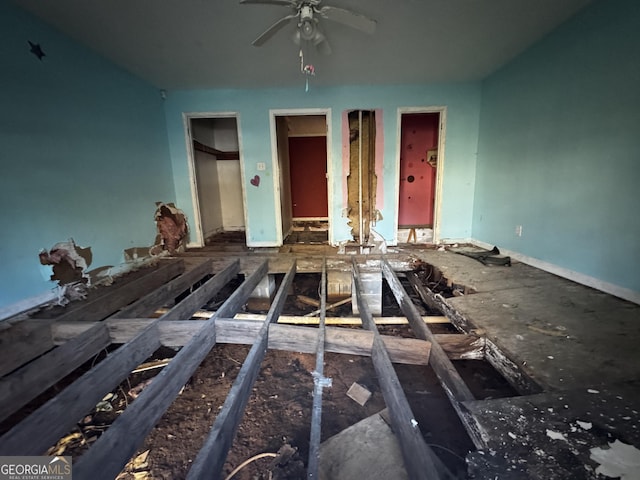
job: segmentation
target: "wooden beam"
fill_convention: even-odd
[[[63,345],[34,360],[6,377],[0,380],[0,422],[12,414],[48,388],[73,371],[89,359],[111,344],[107,325],[101,322],[91,324],[90,328],[79,335],[72,338]]]
[[[71,429],[81,417],[89,411],[104,397],[105,393],[115,388],[138,365],[142,362],[161,345],[159,337],[158,326],[165,318],[172,318],[173,310],[147,326],[124,345],[112,353],[56,396],[48,401],[24,420],[0,437],[0,451],[5,455],[41,455],[63,435]],[[210,298],[238,273],[239,265],[237,259],[225,270],[208,281],[174,308],[182,313],[190,308],[192,313],[202,306],[201,300],[205,291]],[[102,468],[96,467],[96,472]]]
[[[273,349],[306,353],[315,353],[314,347],[318,338],[318,329],[300,326],[271,324],[268,347]],[[326,352],[369,356],[373,342],[373,334],[367,331],[332,327],[327,327],[325,347]],[[389,351],[393,363],[400,363],[416,365],[427,365],[429,361],[430,342],[411,338],[403,338],[383,335],[383,340]],[[438,334],[434,337],[451,359],[484,359],[485,338],[471,335],[459,334]],[[261,327],[258,322],[220,318],[216,322],[216,343],[250,344],[254,342]],[[159,333],[162,346],[179,347],[186,345],[199,330],[205,321],[201,320],[167,321],[159,325]],[[106,321],[113,343],[126,343],[155,319],[111,319]],[[96,324],[62,324],[54,326],[54,337],[59,341],[64,341],[91,327]]]
[[[364,299],[362,293],[363,289],[357,264],[354,258],[352,272],[358,307],[365,328],[373,332],[372,361],[380,387],[392,421],[392,427],[400,445],[405,467],[409,477],[413,479],[454,479],[453,475],[425,442],[389,357],[389,354],[378,332],[367,303]]]
[[[74,466],[74,479],[109,480],[114,479],[135,452],[137,448],[174,400],[181,389],[216,343],[215,324],[215,317],[205,322],[198,332],[181,350],[145,390],[140,395],[114,422],[111,426],[79,460]],[[265,260],[222,305],[216,314],[231,316],[244,304],[255,287],[267,272],[267,263]],[[223,274],[217,274],[187,298],[197,297],[198,301],[191,312],[181,307],[182,302],[173,308],[176,313],[170,312],[160,318],[187,318],[202,305],[202,297],[197,293]],[[226,271],[224,285],[237,273],[239,265],[237,259]],[[159,322],[151,324],[157,327]]]
[[[51,322],[48,320],[24,320],[13,324],[5,323],[1,324],[0,337],[0,376],[3,376],[15,370],[36,357],[48,351],[54,346],[50,330],[48,326]]]
[[[432,352],[431,365],[440,381],[445,387],[446,391],[451,392],[453,399],[457,402],[475,400],[475,398],[443,350],[437,343],[433,334],[428,327],[421,321],[421,317],[415,305],[404,289],[395,273],[387,262],[383,260],[382,267],[384,276],[392,291],[397,302],[408,319],[412,329],[418,338],[436,343],[436,345],[432,345]]]
[[[217,416],[211,430],[187,475],[187,479],[220,478],[227,455],[236,433],[268,346],[269,325],[279,317],[284,306],[288,292],[296,272],[296,264],[294,261],[289,271],[285,276],[280,286],[265,320],[228,394],[221,410]]]
[[[0,420],[5,418],[77,368],[112,343],[106,323],[94,325],[76,336],[70,338],[63,344],[40,357],[0,381]],[[153,312],[157,307],[175,295],[179,294],[211,272],[211,260],[203,262],[192,270],[174,279],[145,296],[114,315],[114,317],[125,314],[135,316]],[[68,325],[80,327],[86,326],[88,322],[74,322]],[[57,323],[53,323],[49,337],[53,336]]]
[[[452,404],[475,446],[479,449],[486,448],[488,436],[477,421],[464,406],[463,402],[476,400],[475,398],[428,327],[419,321],[419,315],[415,306],[405,291],[395,273],[385,259],[383,263],[383,273],[404,313],[416,327],[414,331],[418,337],[433,341],[432,350],[431,365],[439,379]],[[417,276],[410,272],[407,278],[422,300],[428,297],[427,290],[419,280]]]
[[[155,270],[137,279],[119,286],[115,285],[104,289],[106,293],[95,298],[83,302],[79,307],[69,311],[55,318],[55,321],[65,322],[76,321],[95,321],[103,319],[172,279],[184,271],[184,262],[180,260],[163,260],[161,265]]]
[[[320,312],[319,323],[316,347],[316,361],[315,370],[313,373],[314,383],[313,398],[308,461],[307,476],[308,480],[314,480],[318,478],[318,473],[320,453],[322,407],[323,391],[324,387],[331,386],[331,380],[324,378],[324,359],[326,336],[327,283],[327,278],[326,259],[323,259],[320,289]]]
[[[204,277],[209,274],[213,274],[211,258],[201,262],[195,267],[159,287],[111,316],[113,318],[127,318],[150,317],[155,310],[182,293]]]
[[[281,315],[278,319],[277,323],[282,324],[305,325],[319,325],[319,318],[315,316],[314,317],[294,315]],[[363,321],[358,317],[325,317],[325,325],[338,325],[361,326]],[[401,317],[393,316],[391,317],[374,317],[375,325],[407,325],[409,323],[406,317]],[[263,314],[239,313],[234,316],[235,319],[247,320],[264,321],[266,316]],[[430,324],[449,324],[450,322],[446,316],[422,316],[424,322]],[[193,318],[211,318],[214,312],[200,310],[194,313]],[[155,313],[163,314],[168,310],[164,308],[160,308],[155,311]],[[131,316],[123,316],[120,318],[135,318],[136,314]]]

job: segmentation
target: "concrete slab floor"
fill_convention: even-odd
[[[473,259],[449,252],[426,250],[417,254],[422,260],[440,269],[450,282],[474,288],[477,293],[445,299],[446,303],[459,312],[541,387],[543,394],[505,399],[473,402],[468,407],[487,434],[489,449],[468,456],[472,478],[537,478],[542,479],[597,478],[598,463],[590,458],[590,448],[607,447],[616,439],[640,449],[640,323],[640,306],[520,263],[514,263],[512,267],[486,266]],[[588,433],[577,422],[591,426]]]

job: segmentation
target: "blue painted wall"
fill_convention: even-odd
[[[0,181],[0,223],[2,230],[0,249],[0,307],[47,290],[54,285],[47,280],[52,268],[39,265],[38,252],[70,237],[82,246],[91,246],[94,257],[92,267],[122,263],[124,248],[152,245],[156,234],[153,219],[156,201],[174,201],[174,196],[162,101],[156,89],[126,73],[57,32],[23,11],[9,5],[3,0],[0,4]],[[41,45],[46,55],[41,62],[29,52],[28,40]]]
[[[510,64],[483,82],[481,119],[473,221],[473,237],[636,292],[640,291],[640,3],[635,0],[601,0],[582,12]],[[516,225],[523,225],[522,237],[515,236]]]
[[[318,108],[331,109],[332,135],[330,139],[333,180],[333,196],[334,242],[349,239],[349,229],[341,216],[343,205],[342,191],[344,179],[339,174],[342,170],[342,140],[341,119],[343,111],[358,109],[383,109],[384,141],[383,190],[383,220],[377,223],[376,231],[392,242],[396,223],[395,213],[397,190],[397,112],[399,107],[421,106],[447,106],[446,144],[441,231],[442,238],[468,238],[471,233],[471,222],[480,101],[480,84],[455,84],[444,86],[392,86],[384,87],[362,86],[331,88],[315,88],[312,83],[309,92],[305,92],[302,76],[299,89],[169,91],[165,107],[177,202],[190,218],[194,218],[184,130],[183,113],[234,111],[238,114],[246,184],[248,217],[247,231],[249,245],[276,245],[278,226],[275,214],[277,205],[274,186],[269,111],[275,109]],[[258,189],[248,183],[256,175],[260,175],[261,181]],[[258,171],[255,166],[259,161],[267,164],[267,171]]]

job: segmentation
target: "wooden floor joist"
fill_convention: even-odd
[[[272,349],[306,353],[315,353],[319,329],[292,325],[269,324],[270,331],[268,348]],[[326,327],[325,348],[326,352],[369,356],[373,340],[373,334],[368,331],[335,327]],[[417,365],[428,365],[430,342],[417,339],[381,335],[393,362]],[[471,335],[459,334],[437,334],[435,338],[450,358],[454,360],[484,359],[485,338]],[[260,326],[258,322],[221,318],[216,320],[216,343],[227,343],[251,345],[256,339]],[[158,326],[161,345],[169,347],[180,347],[186,345],[195,334],[199,331],[205,320],[197,320],[179,321],[165,321]],[[153,319],[114,319],[106,321],[113,343],[119,344],[126,343],[145,327],[154,321]],[[53,336],[57,341],[64,342],[95,324],[61,324],[54,326]]]
[[[173,401],[183,386],[215,344],[215,317],[203,324],[201,330],[180,351],[169,364],[125,411],[116,420],[111,426],[95,443],[92,447],[74,466],[74,478],[93,480],[110,480],[116,477],[134,453],[136,449]],[[247,300],[250,294],[267,273],[267,263],[263,262],[224,303],[218,311],[219,315],[234,315]],[[182,311],[182,318],[187,317],[214,295],[215,291],[209,292],[203,291],[197,304],[189,314],[187,306],[181,307],[184,300],[175,307],[176,312]],[[239,271],[237,259],[227,270],[227,275],[220,279],[221,288]],[[195,295],[222,274],[217,274],[194,292],[187,299]]]
[[[103,398],[105,394],[115,388],[138,365],[161,346],[158,329],[158,324],[166,318],[175,318],[172,310],[165,315],[151,323],[127,343],[112,353],[56,396],[44,404],[24,420],[0,437],[0,450],[5,455],[41,455],[53,444],[73,427],[79,419],[89,411]],[[174,309],[184,316],[187,310],[195,311],[202,306],[203,298],[210,298],[238,273],[239,262],[236,260],[177,305]]]
[[[184,271],[184,262],[180,260],[161,260],[160,266],[155,270],[143,276],[124,285],[115,285],[104,294],[77,304],[67,312],[57,317],[53,321],[67,322],[80,321],[96,321],[101,320],[145,294],[159,287]],[[5,375],[19,368],[25,364],[50,350],[53,346],[47,332],[40,327],[44,322],[49,323],[53,320],[23,320],[5,329],[0,332],[0,376]]]
[[[277,323],[281,324],[302,325],[319,325],[319,317],[315,316],[287,315],[281,315],[278,319]],[[362,326],[362,320],[358,317],[325,317],[325,325]],[[406,317],[391,316],[387,317],[374,317],[375,325],[406,325],[409,323]],[[422,316],[425,323],[432,324],[450,324],[450,320],[446,316],[436,315]],[[267,317],[263,314],[243,313],[239,313],[234,316],[235,319],[262,321]],[[191,318],[207,319],[212,317],[214,312],[199,310]],[[124,318],[147,317],[147,315],[120,315],[120,318]],[[154,313],[161,315],[167,312],[167,308],[159,308]]]
[[[475,446],[480,449],[486,447],[486,435],[462,403],[476,399],[454,366],[435,336],[421,319],[420,315],[388,261],[383,260],[382,265],[383,274],[404,314],[408,319],[413,330],[418,338],[431,341],[431,365],[458,415],[465,427]],[[411,284],[416,288],[425,288],[420,285]]]
[[[69,338],[62,344],[0,380],[0,421],[5,418],[90,359],[112,343],[106,323],[90,324],[93,326],[76,336]],[[153,312],[157,307],[173,297],[178,295],[211,272],[211,260],[203,262],[195,268],[162,285],[110,317],[132,316],[134,317]],[[184,271],[184,265],[182,261],[169,263],[151,274],[151,283],[144,277],[133,282],[133,291],[138,293],[147,291],[149,286],[158,282],[157,274],[160,270],[160,279]],[[88,323],[65,320],[69,316],[62,316],[63,320],[54,320],[52,328],[59,324],[67,324],[83,327]],[[104,312],[104,307],[97,310]],[[84,310],[84,306],[76,310]],[[114,305],[113,300],[108,303]]]
[[[261,327],[257,337],[240,370],[203,446],[196,457],[186,479],[220,478],[223,467],[229,450],[231,446],[264,357],[268,347],[269,325],[278,319],[287,297],[287,293],[293,281],[296,271],[296,266],[294,262],[282,282],[280,286],[265,320]]]
[[[426,324],[449,322],[446,317],[422,317],[404,290],[389,261],[383,257],[376,259],[406,317],[374,318],[365,299],[357,259],[339,260],[351,270],[360,318],[327,317],[326,283],[329,260],[321,259],[320,318],[280,316],[299,264],[293,257],[277,258],[277,268],[283,270],[287,261],[289,266],[267,315],[260,316],[243,314],[234,317],[272,266],[266,256],[247,257],[242,261],[191,256],[186,274],[183,261],[170,262],[153,272],[151,280],[140,279],[134,288],[117,298],[112,293],[102,296],[105,305],[91,303],[95,311],[83,316],[74,310],[46,328],[38,328],[39,349],[53,349],[37,360],[0,380],[0,420],[109,345],[122,345],[0,438],[0,451],[4,455],[41,455],[73,426],[161,345],[182,347],[178,353],[74,465],[74,477],[78,479],[111,479],[116,477],[216,343],[239,343],[252,345],[230,392],[188,474],[189,479],[219,478],[267,349],[275,349],[316,354],[307,479],[318,479],[323,387],[329,383],[323,375],[325,352],[370,356],[400,445],[405,466],[410,478],[450,479],[451,473],[424,440],[391,362],[418,365],[431,365],[466,426],[462,402],[474,398],[451,364],[451,359],[485,358],[485,340],[471,335],[450,334],[434,335]],[[202,321],[189,319],[241,270],[248,276],[211,317]],[[393,324],[408,323],[417,338],[381,336],[376,325],[387,322]],[[304,268],[311,272],[318,267],[318,259],[306,259]],[[170,305],[178,302],[158,318],[150,318],[162,305]],[[327,327],[331,324],[361,325],[364,329]]]
[[[353,278],[359,310],[363,323],[363,327],[374,333],[374,340],[372,350],[372,361],[392,422],[392,427],[400,445],[406,471],[410,479],[454,479],[453,475],[426,443],[404,393],[385,346],[381,339],[368,306],[362,295],[363,290],[358,268],[354,258],[353,265]]]
[[[307,479],[314,480],[318,478],[320,454],[322,406],[323,391],[325,387],[332,386],[330,380],[324,377],[324,359],[326,336],[327,280],[326,259],[323,259],[320,286],[320,310],[318,332],[315,350],[316,360],[315,371],[313,372],[314,384],[310,434],[310,438],[307,471]]]

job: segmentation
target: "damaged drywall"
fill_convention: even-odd
[[[366,244],[369,240],[371,224],[377,220],[376,201],[377,183],[378,181],[375,168],[375,153],[376,127],[374,111],[352,111],[348,113],[349,137],[349,173],[347,177],[347,184],[348,204],[347,208],[349,221],[352,231],[353,239],[362,245]]]
[[[172,254],[182,248],[187,237],[188,231],[188,227],[187,218],[183,211],[179,209],[172,203],[156,202],[157,208],[154,217],[156,222],[158,233],[155,244],[151,251],[151,255],[157,255],[162,250],[166,250]]]
[[[87,268],[91,264],[92,258],[91,247],[82,248],[77,245],[73,239],[67,240],[69,241],[56,243],[50,250],[42,249],[39,254],[39,260],[42,265],[53,265],[53,273],[50,278],[53,281],[57,281],[60,286],[79,282],[90,284],[90,277],[87,272]]]

